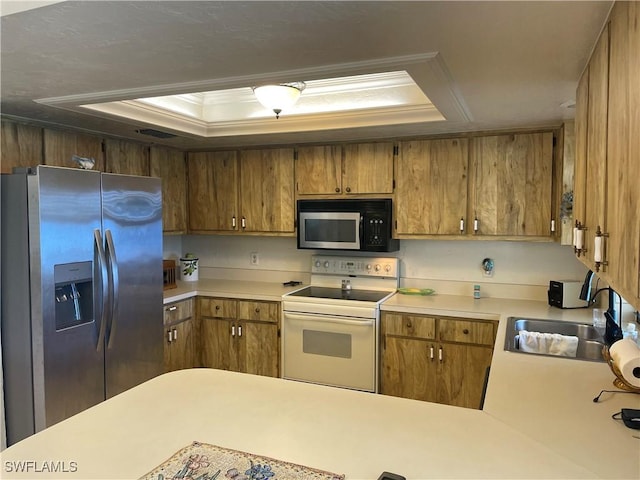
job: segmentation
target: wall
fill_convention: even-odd
[[[541,243],[476,241],[401,240],[400,251],[386,254],[400,259],[401,285],[436,289],[439,293],[466,295],[472,295],[473,284],[480,284],[483,296],[545,300],[549,280],[583,280],[587,270],[573,255],[572,248],[552,243]],[[235,236],[193,236],[173,237],[165,236],[165,258],[177,258],[188,251],[200,257],[200,278],[230,278],[279,281],[294,280],[308,281],[311,254],[324,252],[297,250],[295,238]],[[495,261],[495,271],[492,277],[484,277],[480,264],[486,256]],[[250,261],[250,252],[259,253],[259,265],[251,266]]]

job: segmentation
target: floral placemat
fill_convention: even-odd
[[[343,480],[345,475],[340,475],[249,453],[198,442],[194,442],[178,451],[166,461],[139,479],[142,480],[166,480],[175,479],[200,480]]]

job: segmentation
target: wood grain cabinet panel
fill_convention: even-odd
[[[476,234],[498,236],[526,236],[549,237],[551,233],[553,161],[553,132],[506,135],[475,137],[472,140],[471,169],[473,177],[471,182],[470,205],[478,227]]]
[[[218,368],[241,372],[275,377],[279,375],[280,344],[279,339],[279,322],[280,302],[252,301],[199,297],[199,311],[201,326],[201,358],[203,367]]]
[[[640,190],[639,186],[640,170],[640,2],[616,2],[611,13],[610,24],[610,51],[609,70],[607,159],[608,163],[607,188],[607,229],[609,236],[605,241],[608,279],[614,288],[637,309],[640,309]]]
[[[85,158],[90,158],[95,160],[94,170],[101,171],[105,171],[105,159],[103,151],[103,138],[81,133],[44,129],[44,162],[46,165],[59,166],[73,168],[79,168],[77,163],[72,159],[73,155]]]
[[[177,150],[155,147],[150,148],[150,176],[162,178],[163,216],[163,233],[184,234],[187,230],[186,166],[184,153]]]
[[[238,187],[239,167],[237,152],[233,151],[221,151],[219,152],[201,152],[188,154],[188,188],[189,230],[193,232],[226,232],[239,230],[240,220]]]
[[[118,140],[107,139],[105,142],[106,170],[109,173],[145,176],[149,176],[150,172],[149,155],[149,147],[145,145],[133,142]]]
[[[383,312],[381,322],[380,393],[477,409],[482,405],[484,388],[487,372],[491,362],[495,337],[495,322],[466,319],[433,317],[421,315],[409,315],[396,312]],[[425,328],[423,335],[416,332],[419,328]]]
[[[294,232],[294,153],[292,148],[278,149],[246,150],[240,152],[240,178],[241,230],[247,232]]]
[[[2,120],[1,124],[0,167],[0,173],[11,173],[14,167],[33,167],[43,163],[43,132],[41,128]]]
[[[467,218],[467,201],[468,139],[459,139],[426,140],[425,141],[400,142],[396,168],[396,191],[395,203],[396,235],[453,235],[463,233],[460,229],[460,221]]]
[[[299,147],[296,152],[295,167],[296,191],[298,195],[325,195],[338,194],[342,193],[342,148],[338,145],[329,145],[326,146]]]
[[[390,142],[379,143],[349,144],[344,146],[343,181],[343,189],[345,193],[350,195],[374,193],[383,194],[393,194],[393,173],[394,145]]]
[[[195,335],[196,330],[194,326],[195,322],[193,316],[194,310],[193,306],[195,302],[191,299],[189,299],[164,306],[164,323],[165,333],[164,356],[164,364],[165,372],[188,368],[192,368],[198,366],[199,362],[199,357]]]
[[[576,145],[573,197],[573,215],[575,221],[584,224],[586,218],[587,166],[587,134],[588,112],[589,72],[588,67],[584,72],[578,84],[576,95],[575,141]]]

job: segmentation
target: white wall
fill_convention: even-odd
[[[477,241],[402,240],[400,250],[386,255],[400,258],[402,285],[434,288],[441,293],[471,295],[473,283],[481,284],[483,296],[510,298],[528,298],[545,300],[549,280],[561,280],[570,279],[583,281],[587,269],[573,256],[572,248],[552,243],[541,243]],[[175,258],[188,252],[200,257],[200,278],[218,278],[218,270],[239,272],[251,279],[268,279],[275,272],[282,272],[285,276],[297,272],[308,275],[310,268],[310,258],[313,253],[331,253],[305,250],[297,250],[295,238],[236,236],[195,236],[165,237],[165,254],[175,254]],[[481,262],[487,256],[495,261],[495,274],[489,278],[482,275]],[[256,267],[250,264],[250,252],[258,252],[260,264]]]

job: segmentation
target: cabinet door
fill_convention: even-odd
[[[236,320],[232,319],[217,319],[205,317],[201,319],[201,362],[204,367],[221,369],[235,371],[241,371],[238,353],[238,326]]]
[[[573,214],[575,221],[584,224],[585,220],[587,189],[586,185],[587,177],[587,132],[588,110],[589,70],[587,67],[584,72],[578,84],[576,95],[575,141],[576,146],[574,184],[573,207]]]
[[[78,164],[72,159],[75,156],[92,159],[95,161],[94,170],[101,171],[105,171],[105,165],[102,138],[79,133],[45,129],[44,132],[44,163],[47,165],[78,168]]]
[[[638,309],[640,305],[640,194],[638,187],[640,172],[640,67],[640,2],[616,2],[612,10],[610,28],[610,52],[608,150],[608,178],[607,199],[608,209],[607,226],[609,237],[605,241],[608,245],[605,259],[608,259],[608,276],[614,289]]]
[[[14,167],[33,167],[43,163],[43,152],[42,145],[43,133],[41,128],[16,123],[3,120],[1,124],[0,169],[0,173],[11,173]]]
[[[222,152],[188,153],[188,188],[189,230],[194,232],[201,231],[233,231],[239,229],[238,186],[238,179],[239,175],[237,153],[233,151],[226,151]]]
[[[106,166],[106,172],[111,173],[144,176],[149,176],[150,169],[149,164],[149,147],[142,144],[127,141],[107,140],[105,142]]]
[[[492,351],[490,347],[467,345],[457,345],[444,343],[438,346],[438,360],[437,402],[451,405],[478,409],[480,407],[487,370],[491,363]]]
[[[150,147],[150,176],[162,178],[163,220],[163,233],[183,234],[187,231],[186,165],[183,152],[157,147]]]
[[[431,339],[435,339],[436,325],[436,319],[432,317],[394,313],[388,313],[384,312],[382,321],[384,334],[389,335],[405,336],[414,338]]]
[[[279,354],[278,329],[278,324],[257,322],[245,322],[239,323],[242,329],[241,333],[239,349],[240,363],[240,371],[247,373],[266,376],[278,377]]]
[[[472,168],[473,176],[470,202],[474,216],[478,221],[477,234],[484,235],[519,236],[550,236],[552,189],[553,133],[540,133],[478,137],[473,139],[472,158]]]
[[[341,181],[342,171],[342,151],[340,146],[336,145],[325,146],[303,147],[298,148],[295,163],[295,168],[296,188],[298,195],[319,194],[336,194],[342,192],[342,185]]]
[[[280,309],[280,302],[250,301],[240,300],[238,303],[238,320],[247,320],[267,322],[277,322],[279,317]]]
[[[193,322],[191,318],[178,323],[165,327],[165,336],[164,359],[165,372],[188,368],[192,368],[196,366],[196,352],[194,339]]]
[[[343,188],[345,193],[350,194],[389,194],[393,193],[393,166],[394,152],[393,143],[352,144],[344,146],[344,159]]]
[[[475,320],[465,320],[441,318],[439,322],[438,332],[440,341],[447,342],[468,343],[493,347],[496,338],[494,324],[490,322],[483,322]]]
[[[380,391],[383,394],[426,401],[436,401],[436,390],[435,392],[437,369],[437,362],[431,358],[431,353],[435,347],[434,343],[428,341],[390,336],[384,337],[381,365]]]
[[[252,232],[294,232],[294,199],[293,194],[294,172],[293,149],[266,149],[264,150],[249,150],[240,152],[240,188],[243,231]]]
[[[589,63],[589,77],[587,123],[587,143],[586,196],[587,200],[584,224],[587,229],[584,233],[584,246],[587,255],[581,259],[593,270],[594,262],[593,258],[596,228],[600,225],[601,231],[606,232],[606,225],[607,149],[607,112],[608,84],[609,70],[608,27],[605,27],[599,40]]]
[[[468,139],[445,139],[435,140],[404,142],[400,144],[396,170],[396,179],[397,183],[395,203],[396,228],[397,234],[440,234],[451,235],[460,233],[460,220],[466,218],[467,198]]]

